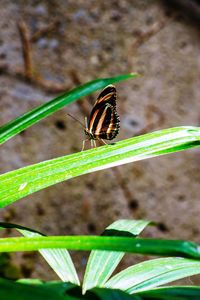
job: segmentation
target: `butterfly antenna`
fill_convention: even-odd
[[[76,121],[84,128],[85,128],[84,124],[77,119],[73,116],[68,113],[66,114]]]

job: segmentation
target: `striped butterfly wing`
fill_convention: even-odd
[[[120,121],[119,116],[116,110],[116,90],[114,86],[113,85],[109,85],[101,92],[91,112],[88,125],[89,132],[96,138],[111,140],[115,138],[119,131],[120,125]]]

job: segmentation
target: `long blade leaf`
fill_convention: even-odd
[[[44,258],[59,277],[62,281],[69,282],[78,285],[80,284],[75,268],[69,253],[67,250],[63,249],[40,249],[39,251],[40,253]],[[6,223],[0,222],[0,229],[9,228],[15,229],[19,232],[26,237],[35,237],[44,236],[44,235],[29,228],[21,226],[16,224]]]
[[[142,298],[134,295],[130,295],[127,293],[123,292],[119,290],[107,289],[100,288],[96,288],[91,291],[87,292],[85,297],[85,299],[83,295],[83,299],[90,300],[142,300]],[[88,295],[91,295],[91,297],[88,297]]]
[[[11,121],[0,128],[0,145],[6,141],[20,132],[24,130],[37,122],[45,117],[50,115],[61,108],[73,102],[82,97],[89,95],[89,94],[110,84],[119,82],[131,78],[139,76],[133,72],[129,74],[119,75],[114,77],[98,79],[91,81],[68,92],[38,107]]]
[[[137,238],[138,239],[123,237],[115,237],[93,236],[50,236],[44,237],[36,237],[30,238],[24,237],[0,238],[0,252],[29,251],[36,251],[41,249],[58,248],[64,248],[70,250],[83,250],[87,251],[92,250],[105,250],[132,253],[145,254],[167,256],[180,256],[192,258],[196,259],[200,259],[200,246],[195,243],[187,241],[175,240],[147,239]]]
[[[200,287],[198,286],[169,286],[171,287],[166,286],[168,287],[157,288],[150,290],[142,292],[135,294],[142,298],[138,299],[141,300],[152,300],[156,299],[163,300],[198,300],[200,297]]]
[[[69,287],[67,283],[45,283],[35,284],[37,283],[30,284],[11,281],[0,278],[0,299],[3,300],[36,300],[34,299],[41,300],[47,299],[50,300],[79,300],[82,298],[80,297],[72,297],[68,295],[66,297],[66,292],[68,291]]]
[[[98,286],[98,287],[102,286],[111,275],[123,257],[125,253],[123,252],[119,252],[97,251],[92,251],[89,258],[86,269],[83,282],[83,294],[88,290]],[[131,236],[136,237],[149,223],[149,221],[141,220],[118,220],[107,227],[103,235],[116,236]]]
[[[124,270],[117,274],[108,281],[104,286],[107,288],[115,289],[119,289],[125,291],[130,294],[156,287],[191,275],[200,274],[200,262],[194,260],[182,258],[173,258],[162,258],[146,261],[130,267]]]
[[[83,299],[88,300],[92,300],[96,299],[101,300],[140,300],[142,299],[128,294],[121,291],[105,289],[96,289],[88,293],[84,296],[81,295],[80,287],[74,287],[66,283],[56,282],[43,282],[36,279],[24,279],[17,282],[1,279],[0,280],[0,299],[3,300],[47,300],[78,300]]]
[[[57,183],[77,176],[104,169],[156,156],[200,146],[200,128],[196,127],[179,127],[159,131],[125,140],[119,142],[112,145],[103,146],[95,149],[84,151],[70,155],[61,157],[33,165],[6,173],[0,176],[0,207],[4,207],[27,195],[31,194],[44,188]]]

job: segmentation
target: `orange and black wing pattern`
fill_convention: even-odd
[[[91,112],[88,124],[88,129],[91,135],[95,138],[110,140],[114,139],[118,133],[119,131],[120,125],[120,121],[119,116],[116,110],[116,89],[113,85],[109,85],[101,92]]]

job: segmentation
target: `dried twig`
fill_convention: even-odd
[[[56,93],[63,92],[69,89],[69,85],[61,84],[50,81],[43,78],[38,74],[35,73],[33,67],[32,52],[32,48],[31,41],[36,41],[41,35],[46,33],[48,31],[53,30],[54,27],[58,25],[58,21],[54,22],[48,27],[46,27],[35,33],[31,39],[30,35],[29,30],[25,22],[21,20],[18,24],[18,27],[21,39],[22,45],[23,54],[24,66],[24,71],[20,70],[10,70],[9,67],[4,67],[4,72],[12,76],[16,76],[19,77],[24,80],[27,80],[33,84],[40,87],[44,89],[48,92]]]
[[[132,45],[133,50],[138,48],[153,36],[158,33],[161,29],[165,27],[166,24],[167,23],[162,20],[162,21],[154,23],[151,28],[147,31],[139,31],[141,30],[135,31],[136,37],[136,39]]]
[[[137,28],[134,32],[136,37],[136,40],[133,42],[132,47],[133,50],[137,50],[138,48],[152,37],[154,36],[164,28],[176,17],[177,17],[177,13],[173,13],[170,17],[167,17],[163,16],[160,20],[156,22],[146,31],[137,30]]]
[[[33,34],[30,40],[30,42],[33,42],[31,43],[38,42],[36,41],[50,32],[54,30],[60,25],[60,21],[58,20],[54,20],[54,21],[49,24],[49,25],[39,29]]]
[[[18,24],[18,27],[21,39],[22,45],[23,56],[24,64],[24,70],[27,80],[31,80],[33,76],[33,72],[32,57],[32,52],[30,40],[30,35],[29,30],[24,21],[20,21]]]
[[[43,89],[48,92],[53,93],[61,93],[71,89],[71,85],[66,85],[57,83],[47,80],[44,79],[35,75],[28,81],[35,86]],[[4,64],[5,65],[0,65],[0,73],[3,74],[7,75],[11,77],[19,79],[23,81],[27,81],[27,77],[23,69],[15,68],[10,69],[8,65]]]

